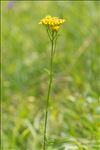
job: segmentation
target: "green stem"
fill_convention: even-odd
[[[51,55],[50,68],[50,77],[49,84],[47,97],[46,101],[46,105],[45,116],[44,131],[44,141],[43,150],[46,150],[46,146],[47,134],[47,124],[48,114],[49,102],[51,87],[52,83],[52,79],[53,75],[52,77],[53,70],[52,72],[53,68],[53,56],[54,42],[53,35],[52,33],[52,38],[51,43],[52,47],[51,45]]]

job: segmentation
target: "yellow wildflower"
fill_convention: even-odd
[[[39,24],[42,24],[47,26],[51,28],[52,30],[57,31],[58,31],[60,27],[65,21],[64,19],[60,19],[57,17],[46,16],[46,17],[41,20]]]

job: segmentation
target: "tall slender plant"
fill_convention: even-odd
[[[39,24],[41,24],[45,26],[47,33],[51,43],[51,52],[50,65],[50,69],[49,84],[47,96],[46,103],[45,111],[45,115],[44,130],[44,137],[43,150],[46,150],[47,132],[47,121],[48,117],[49,101],[51,88],[53,76],[53,60],[56,46],[56,42],[58,37],[58,32],[60,28],[60,27],[65,21],[64,19],[60,19],[57,17],[46,16],[46,17],[41,20]]]

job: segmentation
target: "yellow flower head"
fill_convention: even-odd
[[[54,31],[58,31],[60,27],[65,21],[64,19],[60,19],[57,17],[46,16],[46,17],[41,20],[39,24],[41,24],[45,25],[49,27]]]

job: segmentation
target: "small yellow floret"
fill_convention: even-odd
[[[52,26],[52,30],[58,31],[60,27],[61,26]]]

